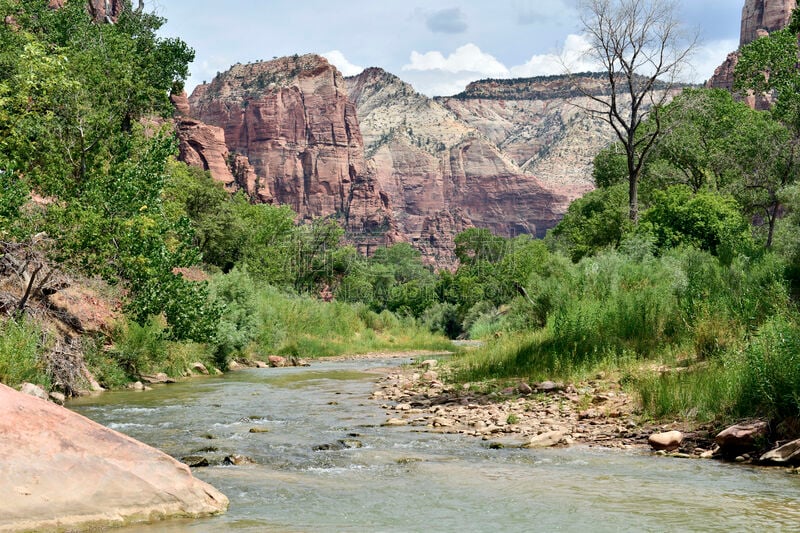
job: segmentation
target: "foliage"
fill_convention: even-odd
[[[210,297],[215,306],[222,310],[213,340],[214,350],[217,364],[222,368],[226,368],[230,358],[238,354],[242,354],[245,348],[256,338],[258,329],[256,294],[253,281],[245,272],[234,270],[226,275],[219,275],[214,278],[210,288]]]
[[[120,367],[124,369],[128,375],[133,376],[151,372],[167,359],[168,349],[164,321],[158,317],[154,317],[142,325],[132,320],[118,326],[114,334],[115,342],[113,354]]]
[[[582,28],[588,36],[590,47],[587,54],[600,64],[610,86],[610,96],[595,95],[588,88],[583,92],[590,102],[585,108],[591,115],[609,123],[624,148],[629,196],[629,217],[635,225],[639,218],[638,188],[643,169],[662,132],[660,116],[661,107],[670,97],[670,89],[675,87],[677,75],[686,63],[696,43],[685,35],[677,18],[677,4],[672,1],[638,0],[585,0],[580,3]],[[643,121],[649,114],[652,118],[649,128],[641,128]]]
[[[562,241],[573,261],[578,261],[584,257],[593,255],[605,248],[619,246],[625,233],[631,229],[627,213],[627,192],[624,185],[620,185],[597,189],[572,202],[562,220],[552,231],[553,236]]]
[[[682,245],[692,245],[730,261],[737,251],[747,252],[751,240],[749,223],[742,215],[739,206],[733,198],[709,192],[702,192],[693,193],[689,187],[677,185],[654,193],[653,204],[643,215],[642,221],[656,237],[656,245],[661,248],[672,248]]]
[[[17,320],[0,320],[0,382],[13,387],[17,386],[24,382],[31,382],[49,389],[50,383],[42,356],[46,348],[47,341],[39,327],[30,320],[25,319]]]
[[[745,351],[744,356],[744,377],[739,408],[744,412],[761,414],[775,420],[782,420],[789,417],[800,417],[800,327],[796,322],[796,317],[789,319],[781,316],[777,316],[764,324]]]

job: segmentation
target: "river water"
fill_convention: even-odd
[[[400,363],[395,359],[319,363],[309,368],[252,369],[160,387],[148,392],[112,392],[70,403],[69,408],[176,456],[203,455],[213,462],[232,454],[248,455],[256,464],[195,468],[193,473],[228,495],[231,507],[226,515],[203,520],[175,521],[125,528],[126,532],[167,532],[272,531],[309,532],[384,531],[388,532],[607,531],[800,531],[800,476],[788,475],[784,469],[759,469],[710,461],[652,457],[649,453],[579,447],[543,450],[489,449],[481,439],[421,432],[409,427],[380,427],[388,416],[375,401],[368,399],[378,375],[368,370]]]

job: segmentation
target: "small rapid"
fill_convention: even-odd
[[[306,532],[335,531],[666,531],[796,530],[800,521],[800,476],[789,476],[784,469],[753,468],[710,461],[655,457],[643,452],[581,447],[542,450],[490,449],[480,439],[421,431],[412,427],[381,427],[387,416],[370,397],[379,369],[404,362],[396,359],[316,363],[309,368],[251,369],[159,387],[147,392],[114,392],[73,401],[68,407],[94,420],[154,446],[179,459],[192,456],[206,459],[211,466],[193,469],[195,475],[223,491],[231,501],[227,514],[206,520],[174,521],[128,527],[121,531],[150,532],[289,531]],[[233,467],[231,457],[244,458]]]

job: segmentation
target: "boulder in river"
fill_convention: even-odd
[[[559,444],[565,436],[565,432],[561,431],[552,431],[533,436],[521,446],[524,448],[545,448],[555,446]]]
[[[18,392],[0,384],[0,492],[4,501],[0,507],[0,530],[79,530],[175,517],[200,517],[222,513],[227,509],[228,499],[213,487],[193,477],[189,468],[160,451],[98,424],[65,408]]]
[[[648,444],[655,450],[673,451],[679,448],[683,440],[683,434],[679,431],[669,431],[667,432],[659,433],[651,435],[648,439]]]
[[[800,439],[797,439],[767,452],[760,457],[759,461],[763,463],[797,466],[800,465]]]

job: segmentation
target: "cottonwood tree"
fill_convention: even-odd
[[[629,193],[629,217],[635,223],[639,218],[638,187],[644,165],[662,133],[658,107],[665,103],[671,96],[696,44],[696,38],[685,31],[677,15],[677,3],[672,0],[580,0],[581,24],[591,46],[588,55],[600,65],[607,78],[608,90],[599,92],[586,86],[580,88],[582,94],[589,99],[589,104],[580,106],[593,116],[601,119],[612,127],[625,150]],[[645,131],[640,127],[649,114],[653,126]]]

